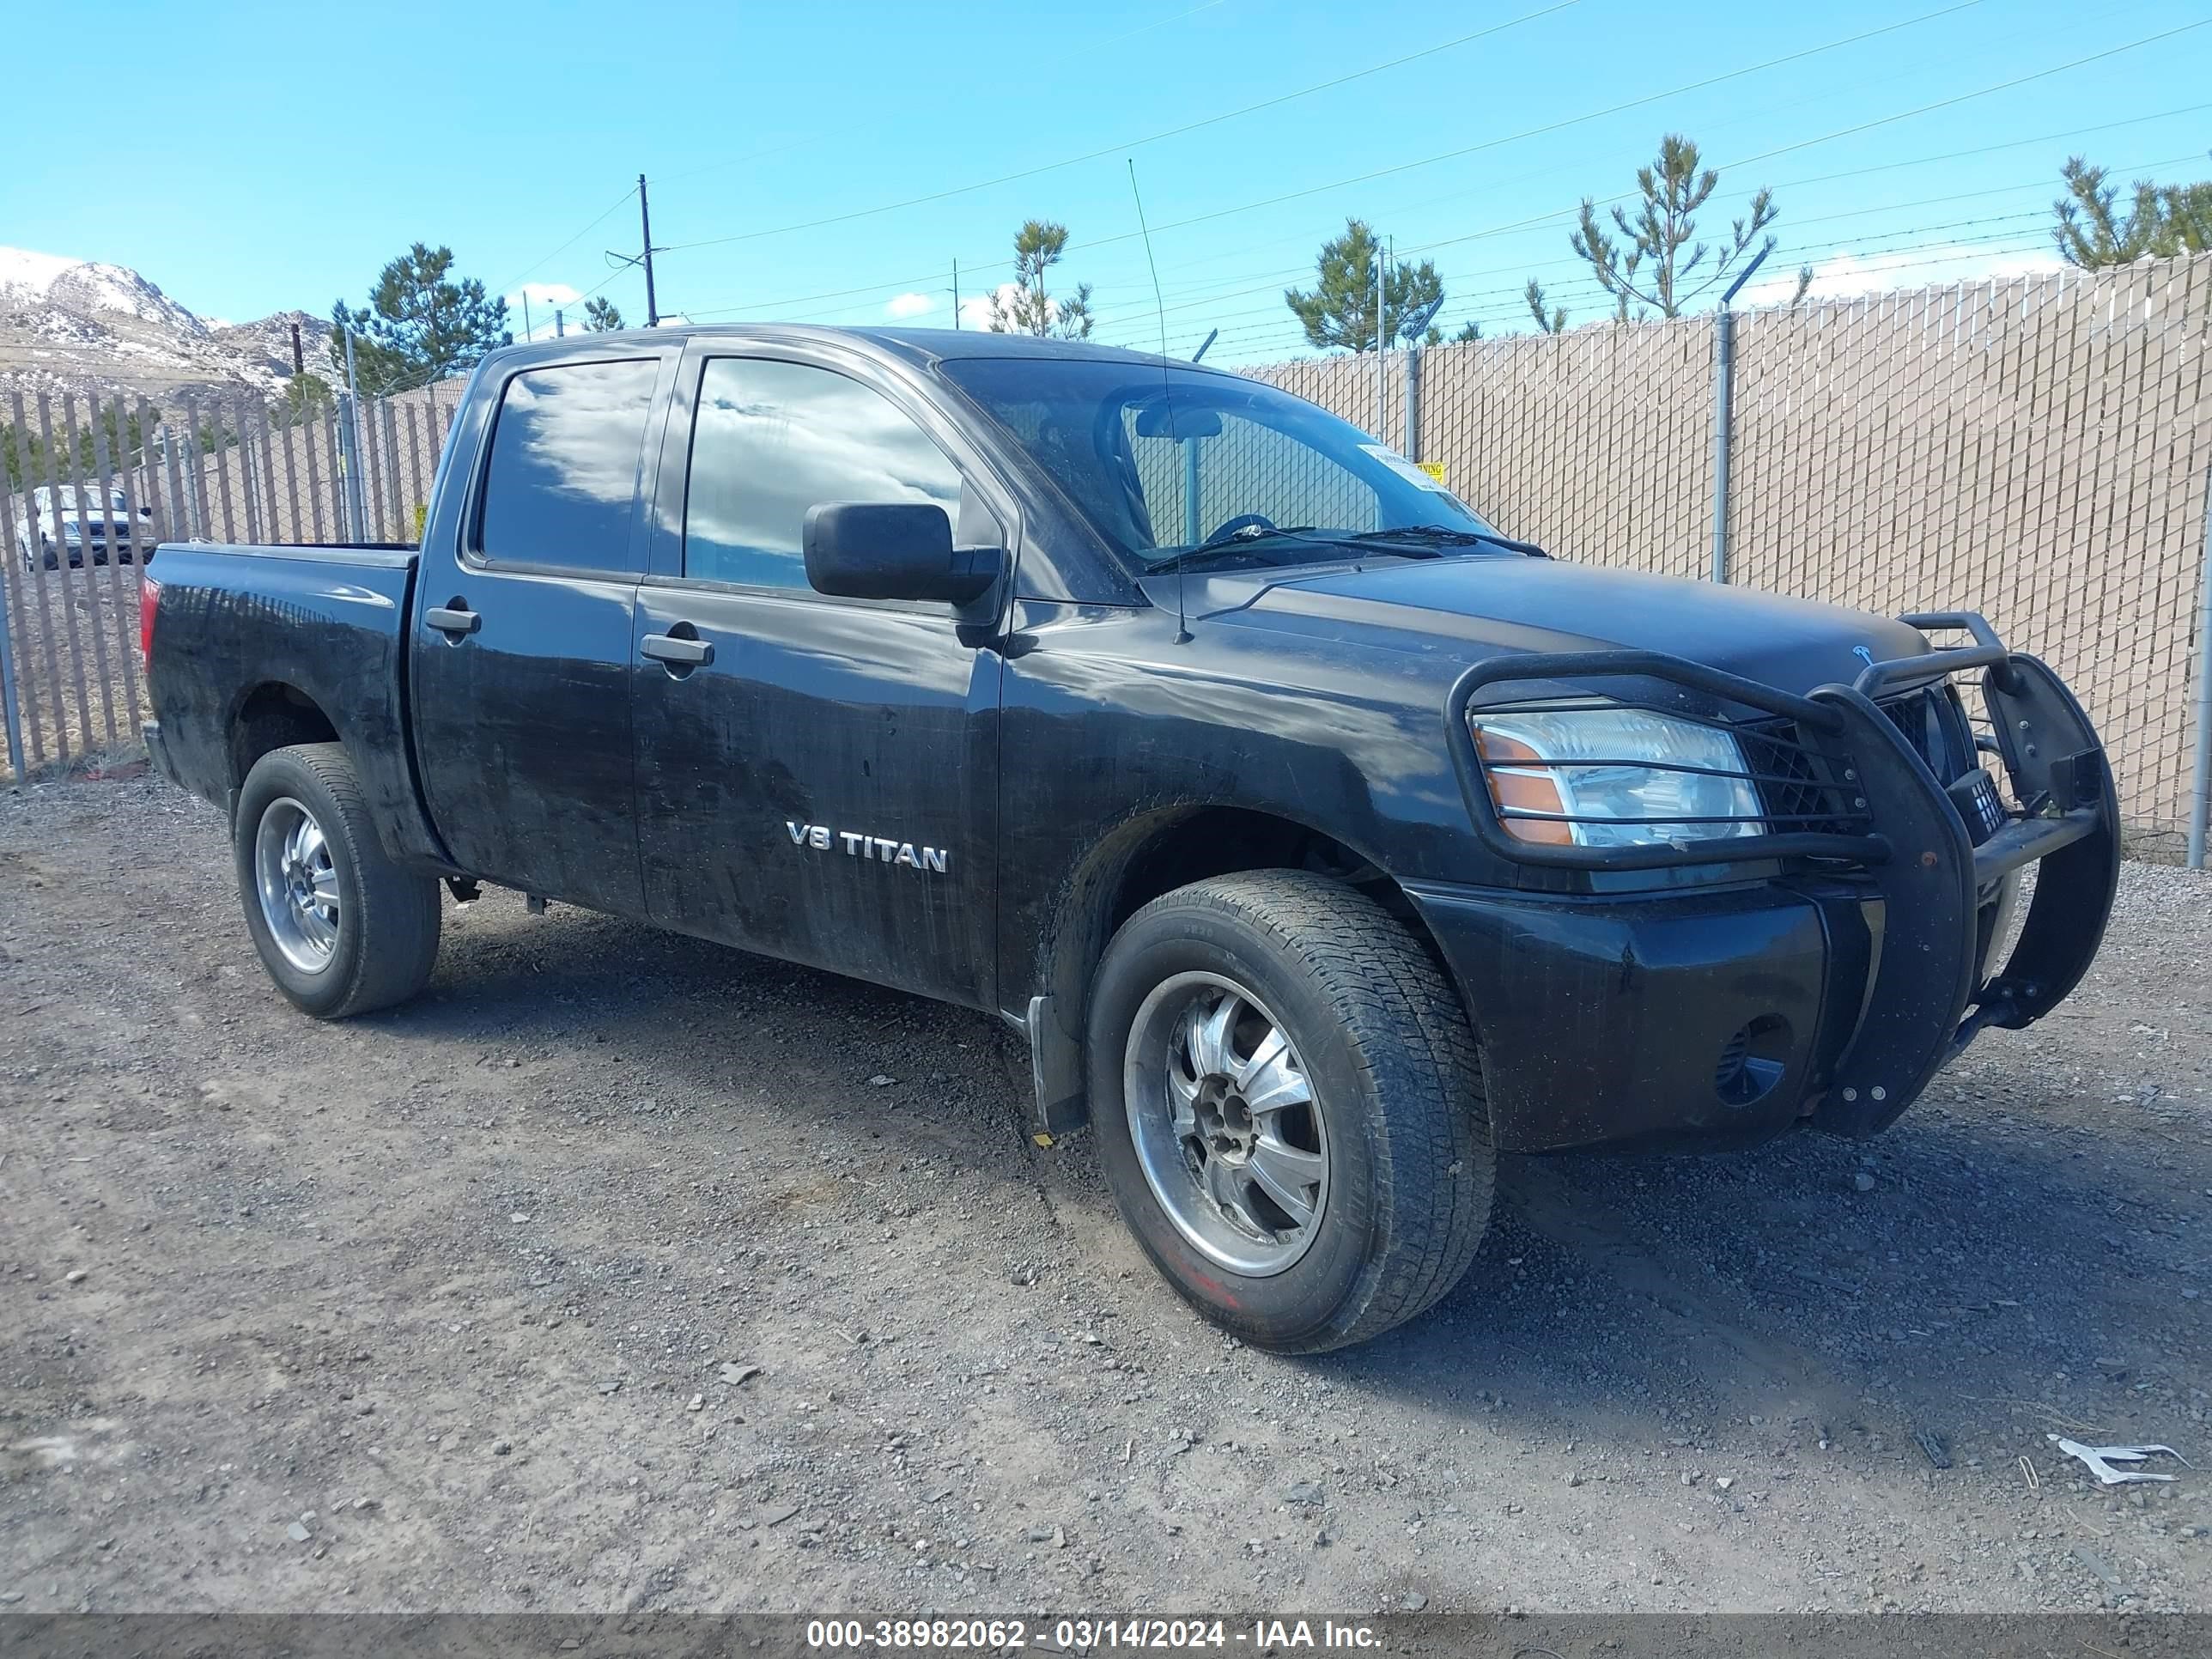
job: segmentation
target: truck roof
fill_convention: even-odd
[[[1196,368],[1204,372],[1225,372],[1154,354],[1073,340],[977,330],[838,326],[802,324],[763,323],[704,325],[684,324],[567,337],[502,348],[495,355],[502,360],[520,356],[544,358],[574,355],[590,342],[611,345],[647,336],[656,340],[701,338],[786,343],[858,343],[878,353],[922,364],[966,358],[1019,358],[1121,362],[1133,366]]]

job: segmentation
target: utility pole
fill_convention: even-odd
[[[304,374],[304,359],[301,331],[298,322],[290,324],[290,335],[295,376]]]
[[[957,258],[952,261],[951,272],[952,277],[953,325],[956,330],[960,329],[960,301],[958,265]]]
[[[642,259],[646,288],[647,327],[657,327],[659,323],[653,261],[654,250],[651,237],[646,176],[641,173],[637,179],[641,209]]]
[[[526,328],[526,342],[531,340],[534,334],[534,327],[532,322],[526,286],[521,292],[522,305],[525,313]]]
[[[562,309],[556,307],[556,338],[565,337],[564,318]]]
[[[608,250],[605,256],[613,264],[642,267],[645,283],[647,327],[657,327],[659,322],[653,258],[655,252],[667,250],[656,248],[652,242],[646,176],[641,173],[638,177],[637,188],[641,210],[641,252],[635,256]]]

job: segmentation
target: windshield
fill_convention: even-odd
[[[1102,539],[1139,567],[1156,567],[1204,548],[1208,556],[1285,563],[1346,556],[1331,538],[1427,526],[1487,536],[1496,532],[1438,481],[1334,415],[1267,386],[1223,374],[1073,359],[953,359],[941,367],[1058,483]]]

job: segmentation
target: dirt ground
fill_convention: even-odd
[[[0,797],[0,1604],[15,1610],[1504,1610],[2212,1609],[2212,880],[2131,865],[2112,939],[2083,993],[2033,1032],[1986,1036],[1886,1138],[1861,1146],[1807,1136],[1727,1158],[1527,1160],[1508,1165],[1495,1229],[1463,1285],[1430,1316],[1362,1350],[1298,1361],[1243,1350],[1204,1326],[1158,1282],[1115,1218],[1085,1135],[1043,1150],[1027,1140],[1022,1054],[989,1019],[560,908],[537,918],[506,894],[449,912],[436,982],[415,1006],[340,1027],[305,1020],[266,984],[242,930],[218,815],[144,778],[62,783]],[[2057,1452],[2046,1434],[2174,1445],[2173,1485],[2100,1488]]]

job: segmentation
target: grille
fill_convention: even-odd
[[[1747,724],[1737,732],[1748,769],[1758,779],[1764,807],[1777,827],[1808,832],[1840,834],[1863,833],[1869,826],[1869,818],[1841,778],[1830,776],[1828,762],[1800,742],[1795,721],[1781,719]]]
[[[1800,744],[1795,723],[1785,719],[1747,723],[1738,730],[1750,770],[1761,776],[1762,803],[1778,823],[1789,820],[1789,827],[1841,833],[1862,832],[1869,826],[1864,812],[1855,809],[1856,795],[1825,758]],[[1938,779],[1945,783],[1975,769],[1978,763],[1972,732],[1956,692],[1948,685],[1907,692],[1877,704]]]

